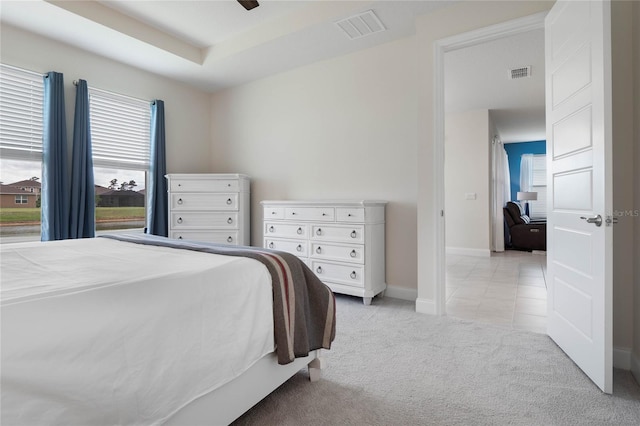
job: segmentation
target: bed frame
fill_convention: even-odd
[[[276,353],[267,354],[234,380],[198,398],[178,411],[166,421],[165,425],[172,426],[179,426],[189,424],[209,425],[230,424],[286,381],[307,365],[310,381],[314,382],[320,379],[321,371],[324,367],[324,359],[320,357],[320,350],[310,351],[308,356],[301,358],[296,358],[294,362],[284,365],[278,365]]]

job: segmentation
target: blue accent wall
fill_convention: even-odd
[[[504,147],[507,152],[509,166],[511,186],[511,201],[516,201],[517,192],[520,191],[520,172],[521,158],[523,154],[546,154],[546,140],[538,141],[516,143],[505,143]]]

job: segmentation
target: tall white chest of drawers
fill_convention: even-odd
[[[262,201],[264,224],[264,247],[291,253],[299,257],[315,272],[317,276],[335,292],[362,297],[365,304],[370,304],[373,297],[386,289],[385,274],[385,201],[358,201]]]
[[[168,194],[169,238],[185,239],[234,245],[250,245],[250,181],[248,176],[239,174],[167,174]]]

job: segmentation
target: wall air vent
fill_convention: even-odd
[[[514,68],[509,70],[509,79],[517,79],[531,77],[531,66],[526,66],[524,67]]]
[[[352,40],[364,37],[379,32],[385,31],[386,29],[380,20],[371,9],[367,11],[347,18],[346,18],[334,23],[346,34],[348,38]]]

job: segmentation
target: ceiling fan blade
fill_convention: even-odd
[[[246,10],[250,10],[258,6],[260,6],[259,5],[258,1],[254,0],[237,0]]]

